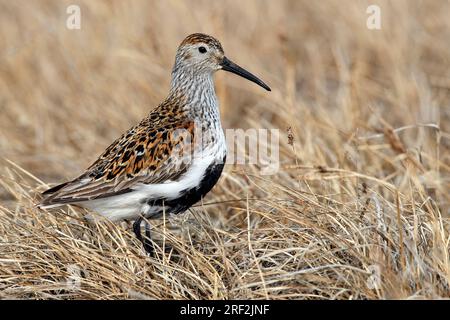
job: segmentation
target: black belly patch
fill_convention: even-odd
[[[181,196],[175,199],[163,199],[165,198],[147,200],[147,204],[151,206],[157,206],[164,207],[167,213],[172,214],[176,214],[184,212],[197,202],[201,200],[201,198],[209,192],[217,182],[223,170],[226,158],[224,156],[223,162],[211,164],[206,170],[204,175],[197,187],[184,190],[181,192]],[[157,213],[152,213],[149,218],[158,218],[163,213],[162,211]]]

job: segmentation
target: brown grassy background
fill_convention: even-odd
[[[366,1],[78,1],[82,11],[82,30],[73,31],[65,29],[66,7],[74,1],[1,1],[0,6],[0,201],[0,298],[52,298],[115,299],[119,298],[260,299],[360,299],[449,297],[450,75],[450,5],[448,1],[371,1],[382,8],[382,30],[372,32],[366,28]],[[216,81],[225,128],[277,128],[281,130],[281,171],[274,176],[262,176],[253,166],[227,166],[221,180],[200,206],[176,218],[152,222],[158,250],[156,258],[146,258],[126,222],[115,225],[105,221],[91,227],[83,219],[82,209],[65,208],[48,212],[34,209],[40,191],[53,184],[79,175],[113,140],[166,97],[176,47],[187,34],[201,31],[219,37],[228,56],[266,81],[274,90],[270,93],[231,74],[217,74]],[[371,271],[380,270],[380,285],[371,290]],[[287,128],[291,127],[295,145],[289,145]]]

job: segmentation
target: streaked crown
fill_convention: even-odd
[[[182,42],[179,47],[179,49],[180,49],[186,46],[194,46],[204,44],[211,48],[215,49],[223,54],[224,52],[221,44],[218,40],[213,37],[212,36],[200,33],[195,33],[186,37]]]

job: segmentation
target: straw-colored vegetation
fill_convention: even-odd
[[[81,1],[81,30],[68,30],[65,26],[67,1],[1,1],[0,6],[0,235],[0,298],[99,299],[139,298],[172,299],[312,299],[449,298],[450,273],[449,250],[450,123],[450,4],[446,1],[372,1],[381,5],[382,30],[367,30],[366,1]],[[158,252],[155,258],[146,257],[130,229],[131,222],[116,224],[106,221],[89,226],[81,208],[67,207],[47,212],[34,208],[44,188],[77,176],[118,136],[160,102],[168,91],[171,68],[178,43],[187,35],[200,30],[220,38],[229,57],[266,81],[274,90],[270,93],[234,75],[221,73],[215,79],[225,128],[274,128],[280,130],[280,171],[273,175],[262,175],[257,165],[228,165],[218,184],[200,205],[185,214],[151,222]]]

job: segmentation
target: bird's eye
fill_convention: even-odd
[[[201,46],[198,48],[199,52],[203,54],[207,52],[207,49],[203,46]]]

